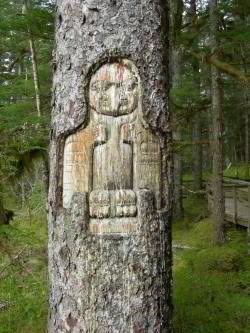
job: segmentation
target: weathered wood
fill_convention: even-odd
[[[171,239],[170,218],[172,191],[169,144],[171,138],[168,117],[168,52],[167,9],[162,0],[145,0],[115,1],[93,0],[80,1],[60,0],[57,7],[56,48],[54,63],[54,91],[50,159],[49,222],[49,251],[50,307],[49,332],[99,333],[122,332],[171,332]]]
[[[247,186],[244,182],[244,186],[242,183],[232,182],[234,183],[224,184],[225,202],[225,220],[229,222],[235,223],[243,227],[248,228],[250,218],[249,199],[249,185]],[[211,184],[207,183],[207,187],[208,207],[212,213],[213,208],[212,191]]]

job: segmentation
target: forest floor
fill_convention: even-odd
[[[194,195],[189,197],[184,201],[185,209],[185,218],[174,222],[173,227],[174,260],[173,273],[174,286],[173,290],[174,310],[174,319],[175,333],[250,333],[250,257],[248,253],[246,234],[246,230],[242,229],[238,229],[234,226],[228,226],[227,235],[227,240],[223,246],[216,246],[214,242],[214,231],[212,220],[207,217],[206,203],[203,199]]]
[[[246,231],[242,229],[229,228],[226,242],[222,247],[215,246],[211,219],[207,218],[206,203],[203,199],[196,196],[189,196],[185,201],[185,218],[174,222],[173,227],[174,261],[173,273],[174,279],[173,299],[174,303],[174,319],[175,333],[250,333],[250,258],[247,254]],[[47,311],[47,227],[45,209],[32,207],[26,207],[16,212],[16,217],[10,226],[0,226],[0,333],[46,333]]]

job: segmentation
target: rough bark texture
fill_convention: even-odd
[[[221,80],[220,71],[215,66],[211,65],[211,87],[212,109],[212,151],[213,163],[212,172],[213,194],[213,218],[215,222],[216,230],[216,241],[221,244],[225,239],[225,224],[224,220],[225,212],[225,205],[223,185],[223,168],[224,164],[223,147],[223,118],[222,107]],[[216,36],[218,29],[217,4],[217,0],[210,0],[210,26],[211,52],[213,57],[217,57],[218,51],[218,44]]]
[[[50,161],[49,220],[49,256],[50,302],[49,332],[99,333],[122,332],[171,332],[171,232],[170,223],[171,193],[171,178],[169,144],[171,138],[168,119],[168,65],[167,24],[168,10],[165,5],[166,1],[154,0],[116,0],[112,1],[96,0],[62,0],[57,2],[56,49],[54,60],[54,90]],[[89,120],[88,88],[91,75],[103,64],[111,62],[119,63],[120,59],[129,59],[138,69],[142,86],[142,112],[144,120],[150,130],[159,137],[161,156],[161,190],[160,207],[157,211],[152,210],[152,198],[147,190],[139,190],[137,194],[137,221],[136,232],[103,234],[90,232],[86,210],[87,195],[83,192],[74,194],[69,208],[63,208],[63,156],[65,140],[71,135],[86,128]]]

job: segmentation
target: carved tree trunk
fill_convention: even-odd
[[[223,151],[223,124],[222,101],[221,87],[220,83],[221,77],[219,70],[215,66],[211,65],[211,81],[212,125],[212,157],[213,161],[212,170],[213,199],[213,217],[216,229],[216,239],[217,243],[223,243],[225,239],[225,223],[224,219],[225,211],[225,206],[223,184],[223,164],[224,160]],[[211,50],[212,57],[217,57],[218,53],[218,42],[216,36],[218,29],[217,0],[210,0],[210,28]]]
[[[171,137],[168,116],[168,78],[167,9],[161,0],[144,0],[116,1],[92,0],[82,1],[60,0],[57,5],[56,48],[54,63],[54,92],[50,160],[49,216],[49,256],[50,302],[49,332],[99,333],[122,332],[171,332],[171,237],[170,218],[172,191],[171,160],[169,150]]]

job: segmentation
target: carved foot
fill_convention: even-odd
[[[119,190],[115,192],[116,214],[117,217],[132,217],[136,216],[137,211],[136,204],[136,195],[134,191],[130,190]]]
[[[90,194],[89,199],[89,203],[90,217],[95,218],[100,218],[98,219],[106,218],[110,217],[110,195],[109,191],[101,190],[103,191],[92,191]]]

